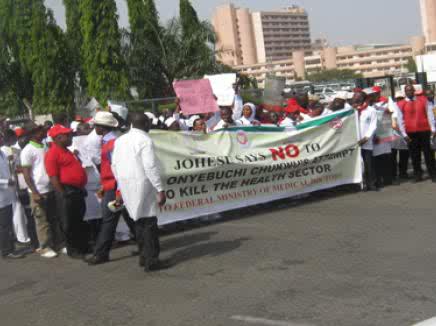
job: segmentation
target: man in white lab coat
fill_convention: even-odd
[[[374,161],[373,155],[374,143],[374,137],[377,127],[377,113],[374,107],[370,106],[367,101],[367,95],[363,92],[356,92],[353,99],[353,107],[357,110],[359,117],[359,121],[360,141],[358,142],[361,147],[362,157],[364,165],[364,172],[365,190],[374,191],[378,190],[375,183],[376,181]]]
[[[149,129],[149,120],[146,115],[140,113],[136,113],[131,116],[132,127],[130,131],[116,140],[112,160],[112,170],[116,180],[121,197],[117,197],[117,205],[123,202],[131,218],[135,221],[137,241],[140,255],[140,266],[147,272],[159,269],[163,267],[158,260],[160,249],[158,234],[157,213],[157,205],[161,206],[165,204],[166,198],[161,179],[157,159],[154,152],[153,142],[147,133]]]
[[[13,227],[13,214],[12,205],[14,197],[13,188],[15,181],[11,175],[10,172],[8,159],[4,153],[0,150],[0,254],[3,259],[12,259],[23,258],[23,255],[15,253]],[[0,130],[0,146],[2,146],[4,137]]]

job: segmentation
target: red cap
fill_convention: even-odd
[[[90,118],[83,119],[85,120],[82,122],[87,123],[88,123],[94,119],[90,117]]]
[[[302,108],[300,106],[296,100],[292,98],[288,100],[288,105],[285,109],[286,112],[289,113],[295,113],[300,112]]]
[[[387,98],[383,96],[380,97],[380,102],[384,103],[388,103],[389,102],[388,98]]]
[[[372,87],[373,91],[377,93],[381,93],[382,92],[382,88],[379,86],[376,86]]]
[[[17,137],[19,138],[25,135],[26,132],[25,131],[23,128],[16,128],[14,131]]]
[[[49,130],[48,135],[49,136],[53,139],[59,135],[65,134],[69,134],[73,132],[73,130],[69,128],[67,128],[59,124],[56,124]]]

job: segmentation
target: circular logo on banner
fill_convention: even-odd
[[[241,145],[247,145],[249,141],[248,136],[244,131],[238,131],[236,136],[237,138],[238,143]]]
[[[342,128],[343,126],[343,124],[342,119],[338,118],[335,119],[329,122],[329,124],[330,128],[335,129],[337,130]]]

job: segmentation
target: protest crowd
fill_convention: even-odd
[[[166,198],[159,165],[149,133],[150,129],[203,134],[222,132],[229,128],[281,127],[287,130],[297,128],[300,124],[344,110],[355,110],[358,117],[363,168],[363,191],[377,191],[386,186],[397,185],[410,178],[417,182],[423,181],[422,156],[424,156],[427,171],[432,181],[436,183],[436,171],[434,145],[436,130],[434,111],[434,94],[432,90],[417,92],[413,85],[406,85],[404,92],[397,92],[394,98],[384,98],[380,87],[337,92],[334,99],[328,103],[322,103],[318,97],[307,93],[295,93],[283,106],[244,104],[236,84],[232,105],[220,106],[218,111],[187,115],[182,99],[177,98],[175,111],[167,110],[158,115],[151,112],[128,114],[127,108],[117,106],[100,109],[91,120],[78,117],[71,122],[66,114],[56,114],[42,126],[29,122],[19,127],[8,124],[6,119],[2,120],[0,136],[0,248],[3,259],[15,259],[24,258],[15,246],[27,244],[35,254],[48,259],[64,254],[73,259],[84,259],[90,266],[108,262],[114,241],[135,240],[138,246],[139,265],[147,272],[165,267],[160,263],[157,211],[159,206],[165,205]],[[377,138],[376,133],[380,121],[378,112],[389,117],[395,137],[384,141]],[[410,160],[413,167],[413,175],[408,174]]]

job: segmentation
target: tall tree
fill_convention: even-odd
[[[109,98],[118,99],[126,99],[129,95],[129,84],[127,76],[125,60],[122,55],[121,44],[121,34],[117,23],[118,18],[116,4],[114,0],[80,0],[80,6],[81,16],[80,21],[80,25],[83,38],[83,44],[81,50],[82,54],[83,66],[86,77],[87,85],[87,92],[89,96],[94,96],[102,103],[106,102]]]
[[[71,54],[72,63],[77,77],[79,78],[81,87],[86,87],[86,79],[83,73],[81,65],[81,48],[83,39],[80,27],[80,19],[81,15],[80,10],[80,0],[63,0],[65,8],[66,24],[66,32],[69,50]]]
[[[163,78],[161,63],[162,50],[160,42],[160,37],[162,29],[159,23],[159,19],[155,4],[153,0],[127,0],[130,26],[128,57],[129,74],[132,85],[136,87],[140,98],[153,97],[157,97],[163,95],[165,87],[165,82]]]
[[[6,112],[10,115],[15,115],[23,112],[23,108],[22,101],[25,99],[31,103],[33,92],[33,85],[31,77],[31,50],[30,41],[32,1],[26,0],[1,0],[0,5],[0,79],[0,110]]]
[[[180,0],[179,7],[182,30],[183,34],[186,38],[195,33],[199,29],[201,24],[197,14],[195,10],[191,4],[189,0]]]
[[[413,57],[409,57],[407,60],[406,66],[405,67],[408,71],[410,73],[414,73],[418,71],[418,69],[416,63],[416,62]]]
[[[210,67],[215,65],[215,59],[214,46],[216,39],[215,33],[210,23],[204,21],[200,21],[196,12],[189,0],[180,0],[180,18],[179,22],[180,26],[180,31],[184,49],[183,57],[184,59],[183,66],[190,71],[196,71],[199,76],[212,72],[211,71]],[[184,70],[182,66],[180,70]]]
[[[74,98],[74,72],[71,62],[71,54],[68,49],[66,36],[56,23],[52,12],[46,9],[43,0],[34,0],[32,11],[31,47],[32,57],[32,77],[34,88],[33,101],[32,105],[35,113],[51,113],[63,111],[71,112],[73,108]]]
[[[306,78],[308,80],[314,82],[328,81],[335,80],[350,80],[363,77],[362,76],[362,74],[359,74],[352,70],[346,69],[334,69],[328,70],[324,69],[326,70],[322,70],[307,75]]]

